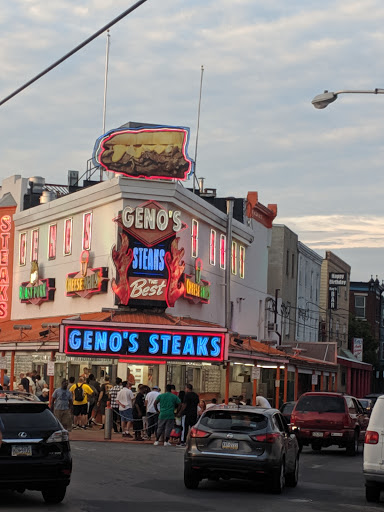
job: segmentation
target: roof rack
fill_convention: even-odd
[[[37,396],[31,393],[19,391],[17,390],[13,391],[7,390],[3,390],[1,391],[0,392],[0,400],[4,400],[7,401],[10,399],[14,399],[25,400],[33,402],[40,401],[37,397]]]

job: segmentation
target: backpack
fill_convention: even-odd
[[[76,389],[75,387],[74,395],[75,401],[80,402],[82,402],[84,399],[84,395],[83,384],[79,386],[76,383]]]

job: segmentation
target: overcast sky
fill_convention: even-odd
[[[197,166],[197,175],[206,179],[205,186],[217,188],[219,196],[234,195],[244,198],[249,190],[258,191],[261,204],[278,203],[278,224],[284,223],[299,235],[300,240],[323,255],[325,250],[332,250],[352,266],[352,280],[368,280],[372,274],[383,280],[384,232],[383,178],[384,156],[384,95],[342,95],[325,110],[314,110],[310,100],[325,90],[384,88],[384,3],[380,0],[190,0],[149,0],[111,29],[111,39],[106,126],[107,131],[130,121],[189,126],[191,130],[190,156],[194,157],[201,68],[204,64],[203,88]],[[25,176],[42,175],[51,183],[67,183],[68,169],[84,171],[95,141],[102,131],[106,35],[102,35],[81,51],[0,108],[1,178],[17,173]],[[4,97],[58,59],[133,4],[135,0],[13,0],[2,4],[0,15],[0,99]]]

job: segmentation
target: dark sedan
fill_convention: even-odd
[[[298,481],[299,459],[299,447],[295,435],[291,433],[279,410],[247,406],[232,407],[224,406],[216,406],[208,409],[202,416],[196,425],[191,429],[188,439],[184,463],[184,482],[186,487],[190,489],[197,488],[201,480],[205,478],[213,479],[224,478],[222,479],[239,478],[258,481],[263,479],[267,481],[272,492],[280,494],[285,485],[296,486]]]

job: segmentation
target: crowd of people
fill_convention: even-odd
[[[150,387],[140,383],[134,393],[132,387],[136,384],[133,375],[128,372],[126,381],[118,377],[112,385],[108,375],[104,376],[102,383],[98,382],[88,368],[84,368],[83,373],[77,380],[73,377],[63,380],[60,387],[53,391],[49,407],[67,431],[75,429],[105,428],[105,411],[109,403],[112,410],[112,425],[114,433],[121,433],[122,437],[139,441],[152,440],[157,447],[161,439],[165,446],[171,446],[170,440],[176,441],[179,446],[185,446],[187,436],[189,431],[206,409],[217,405],[217,398],[212,398],[208,404],[195,393],[191,384],[186,384],[185,389],[178,392],[173,384],[167,384],[164,392],[156,385]],[[35,371],[19,374],[20,380],[17,390],[34,394],[42,401],[49,402],[49,390],[45,380]],[[251,405],[250,399],[244,400],[242,395],[229,399],[228,406]],[[257,395],[256,406],[271,408],[267,399]],[[9,388],[9,378],[5,369],[3,383],[5,389]]]

